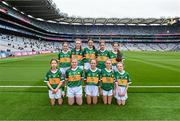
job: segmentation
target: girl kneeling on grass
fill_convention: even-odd
[[[66,71],[67,89],[68,104],[71,105],[72,105],[76,102],[78,105],[82,105],[82,86],[83,74],[83,70],[79,67],[78,66],[78,60],[76,59],[72,59],[71,63],[71,67],[70,69]]]
[[[92,100],[93,104],[97,104],[97,98],[99,95],[99,88],[98,86],[100,78],[100,70],[96,67],[97,63],[96,59],[92,59],[91,61],[90,59],[90,65],[91,65],[90,69],[86,70],[85,73],[86,86],[85,88],[86,96],[87,104],[91,104],[91,97],[93,101]]]
[[[120,105],[125,105],[125,103],[128,97],[127,94],[128,86],[131,82],[129,75],[124,69],[123,63],[121,62],[120,61],[117,65],[117,67],[118,71],[116,72],[115,73],[115,81],[116,79],[115,86],[115,97],[117,100],[117,104]]]
[[[58,65],[58,60],[54,59],[53,58],[50,62],[51,66],[51,68],[47,73],[45,77],[45,80],[44,80],[47,84],[49,90],[49,94],[50,102],[52,106],[55,105],[55,102],[56,98],[58,100],[58,104],[61,105],[63,101],[61,95],[62,97],[62,92],[60,88],[62,84],[64,81],[64,79],[60,71],[57,69]]]
[[[107,61],[106,59],[105,66],[106,66],[104,70],[103,68],[101,71],[101,78],[102,82],[101,83],[101,87],[102,91],[103,99],[104,104],[111,104],[112,100],[114,85],[114,73],[112,69],[112,63],[110,59],[108,59]]]

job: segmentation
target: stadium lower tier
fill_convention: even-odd
[[[20,51],[57,51],[62,49],[62,42],[60,41],[47,41],[34,39],[30,38],[4,34],[1,33],[0,36],[0,50],[3,51],[13,52]],[[177,40],[177,42],[168,42],[164,43],[160,42],[132,42],[134,41],[123,42],[119,41],[120,44],[121,42],[120,50],[125,51],[179,51],[180,49],[180,44]],[[113,41],[111,41],[109,40],[106,46],[108,50],[112,50],[112,45],[111,45]],[[73,40],[68,44],[70,44],[70,48],[74,48],[74,44],[73,41],[75,40]],[[86,39],[83,43],[82,47],[87,47],[87,41]],[[95,47],[97,48],[99,47],[98,42],[96,39]],[[117,39],[116,41],[118,41]]]

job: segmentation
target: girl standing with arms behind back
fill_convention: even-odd
[[[83,68],[83,54],[82,43],[81,39],[76,39],[75,42],[75,48],[74,48],[71,50],[72,56],[71,58],[73,59],[77,59],[78,61],[78,65],[82,70]]]
[[[112,61],[112,68],[116,73],[117,69],[117,66],[116,66],[118,62],[122,62],[123,60],[123,55],[119,48],[120,48],[120,47],[119,43],[116,42],[115,41],[112,45],[113,50],[111,51],[110,52],[109,56]]]

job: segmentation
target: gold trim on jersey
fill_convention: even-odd
[[[85,80],[89,83],[96,83],[97,84],[99,80],[98,77],[87,77],[87,80]]]
[[[74,59],[81,60],[83,59],[83,56],[81,55],[72,55],[73,60]]]
[[[73,75],[68,77],[68,81],[77,81],[81,80],[81,75]]]
[[[113,83],[114,82],[114,78],[110,77],[102,77],[102,82],[105,83]]]
[[[119,86],[126,86],[128,84],[128,80],[122,79],[118,79],[120,80],[117,80]]]
[[[85,58],[88,59],[95,59],[96,57],[94,53],[92,54],[85,54]]]
[[[60,78],[49,78],[49,83],[52,84],[60,84]]]
[[[97,60],[100,61],[104,61],[104,62],[109,58],[106,56],[98,56]]]
[[[60,62],[62,63],[66,62],[70,62],[72,60],[69,58],[60,58]]]

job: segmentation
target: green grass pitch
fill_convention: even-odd
[[[127,105],[122,107],[117,106],[113,98],[113,105],[103,105],[101,97],[97,105],[86,105],[85,100],[82,106],[76,106],[78,105],[70,106],[67,105],[67,99],[65,98],[63,106],[56,106],[52,107],[50,106],[47,92],[47,88],[38,88],[34,87],[28,88],[13,88],[1,87],[4,86],[45,86],[43,79],[45,75],[49,68],[49,62],[51,58],[57,58],[57,54],[48,54],[44,55],[39,55],[26,57],[10,58],[0,60],[0,120],[180,120],[180,87],[173,88],[163,87],[149,88],[145,87],[139,88],[129,88],[128,99]],[[180,86],[180,52],[124,52],[125,58],[125,68],[129,73],[133,82],[130,86]]]

